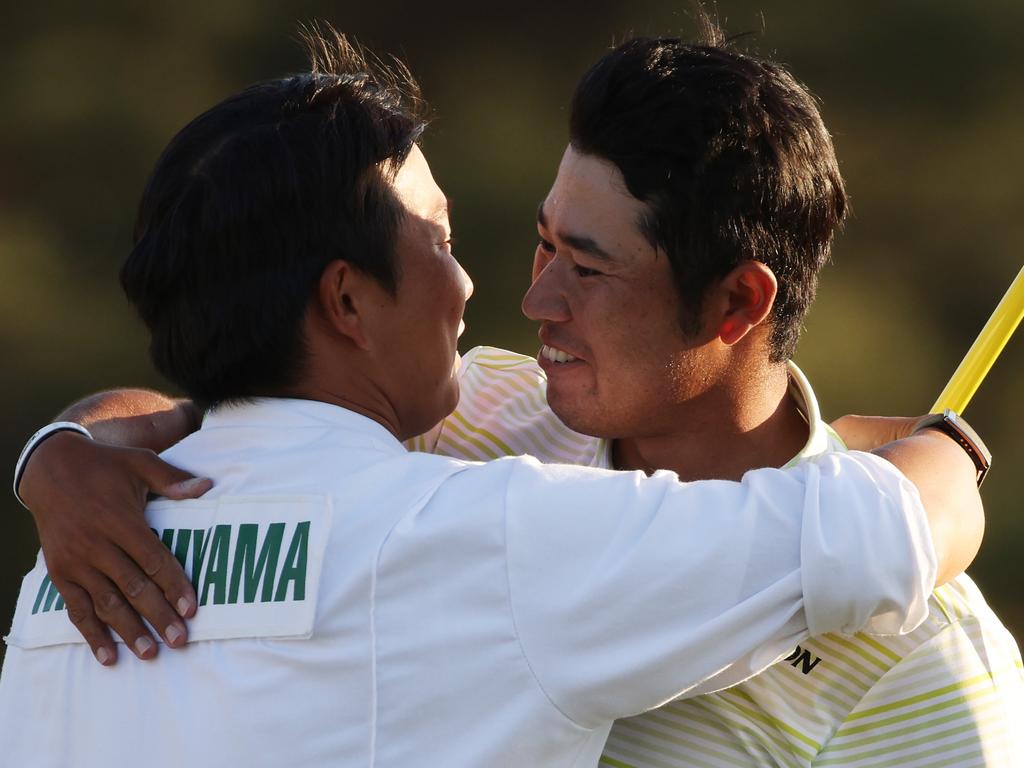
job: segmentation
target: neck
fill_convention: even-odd
[[[301,372],[294,384],[285,392],[286,396],[319,401],[341,407],[364,416],[380,424],[400,440],[406,439],[398,411],[388,394],[387,379],[382,373],[383,363],[344,333],[339,333],[319,305],[314,305],[307,313],[303,334],[306,353]]]
[[[364,416],[380,424],[400,440],[405,439],[400,430],[398,416],[387,397],[383,393],[371,380],[354,376],[319,376],[314,372],[283,394],[289,397],[318,401],[341,407]]]
[[[657,469],[667,469],[676,472],[681,480],[718,479],[737,480],[750,469],[783,466],[805,446],[808,436],[808,426],[798,410],[796,400],[789,392],[786,366],[774,366],[761,378],[744,377],[740,383],[709,392],[671,424],[669,430],[654,435],[616,439],[612,445],[613,465],[619,469],[639,469],[649,473]]]
[[[316,389],[288,395],[292,397],[318,401],[342,407],[366,417],[378,423],[390,432],[399,440],[405,439],[400,433],[397,424],[397,419],[392,410],[381,408],[369,407],[358,400],[349,398],[345,394],[322,389]]]

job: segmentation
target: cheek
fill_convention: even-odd
[[[454,260],[437,263],[429,273],[409,279],[420,279],[417,317],[414,321],[416,332],[422,335],[435,334],[439,328],[446,334],[452,324],[457,325],[462,316],[465,306],[465,293],[457,264]]]
[[[444,293],[447,311],[447,318],[450,324],[458,325],[464,314],[466,303],[466,299],[460,276],[457,272],[451,281],[445,294]]]
[[[696,354],[682,355],[675,360],[670,362],[666,378],[669,391],[666,395],[674,402],[683,402],[693,399],[709,389],[715,380],[712,370],[703,356]]]
[[[649,294],[629,291],[595,291],[578,302],[580,313],[589,318],[591,339],[601,354],[609,354],[620,360],[637,360],[656,353],[655,349],[669,340],[661,309]]]
[[[598,362],[598,376],[620,391],[625,391],[631,398],[640,392],[665,391],[671,387],[669,383],[674,377],[672,372],[681,356],[685,358],[686,342],[675,318],[674,305],[666,306],[655,297],[648,295],[638,301],[618,302],[616,309],[594,316],[606,331],[594,339],[595,358]]]

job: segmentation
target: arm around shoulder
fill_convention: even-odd
[[[158,392],[142,389],[120,389],[100,393],[87,397],[70,406],[60,414],[57,420],[76,422],[87,428],[97,441],[113,445],[148,449],[157,452],[163,451],[198,429],[202,413],[192,401],[171,398]]]
[[[735,684],[764,668],[809,634],[868,631],[887,633],[909,632],[927,617],[927,599],[935,585],[936,559],[929,528],[933,518],[906,477],[881,458],[861,453],[833,453],[786,471],[767,469],[748,472],[741,482],[713,481],[680,484],[673,473],[617,473],[517,464],[509,483],[506,527],[511,604],[520,641],[533,670],[549,697],[578,723],[591,727],[603,719],[627,716],[687,692],[715,677],[714,688]],[[918,473],[901,447],[896,461]]]

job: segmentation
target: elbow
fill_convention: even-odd
[[[932,535],[938,561],[937,586],[948,582],[964,572],[975,558],[980,548],[984,533],[985,523],[984,507],[979,493],[976,488],[966,494],[963,503],[958,506],[956,515],[947,515],[932,524]]]

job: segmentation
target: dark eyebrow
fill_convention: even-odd
[[[602,260],[614,261],[615,257],[599,245],[596,240],[588,236],[568,233],[556,233],[558,239],[566,243],[573,249],[590,255]],[[538,205],[537,220],[541,227],[549,229],[544,211],[544,201]]]

